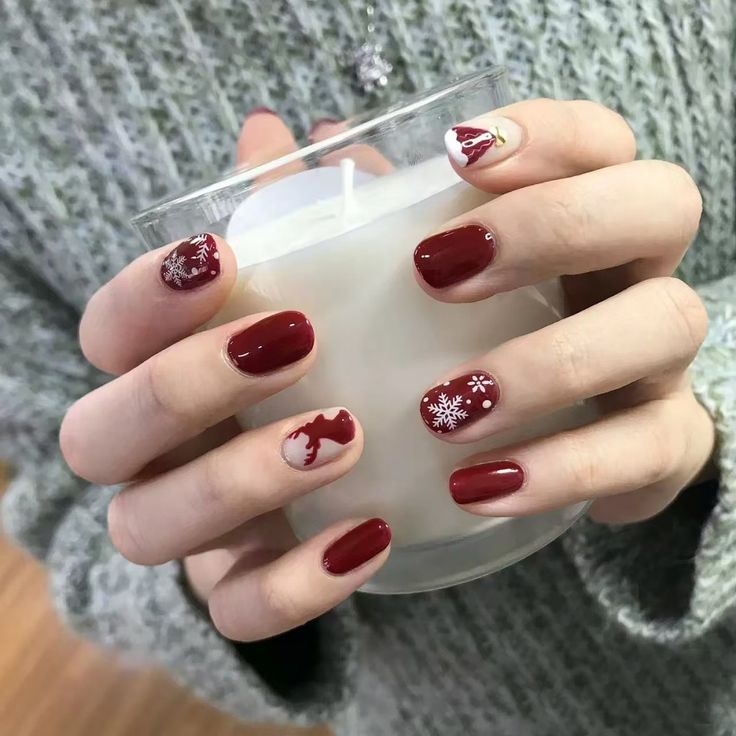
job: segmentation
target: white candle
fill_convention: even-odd
[[[356,186],[349,208],[341,196],[307,204],[242,232],[242,212],[234,215],[228,238],[237,255],[240,273],[231,299],[217,320],[224,321],[252,312],[290,308],[304,311],[313,323],[319,340],[319,357],[312,371],[298,384],[256,406],[240,417],[247,425],[261,425],[299,412],[343,405],[363,423],[366,451],[350,475],[295,502],[288,513],[298,535],[307,537],[332,522],[350,516],[381,516],[391,524],[396,546],[464,536],[502,521],[471,516],[454,506],[448,491],[448,475],[465,456],[524,437],[580,423],[591,410],[575,406],[523,429],[469,445],[450,445],[431,435],[421,421],[417,404],[425,389],[453,367],[513,337],[537,329],[561,317],[561,297],[558,281],[525,288],[473,304],[453,305],[436,302],[421,290],[413,278],[412,252],[421,239],[448,220],[483,203],[488,197],[459,180],[444,156]],[[303,193],[312,176],[329,176],[323,168],[292,176],[291,183]],[[256,193],[253,197],[283,196],[283,180]]]

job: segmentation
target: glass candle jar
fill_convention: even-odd
[[[419,412],[419,399],[441,374],[507,340],[545,326],[563,316],[562,290],[557,280],[464,305],[438,303],[422,291],[414,279],[412,257],[415,247],[430,231],[492,198],[463,182],[450,166],[442,141],[447,128],[509,102],[504,70],[493,69],[454,82],[380,112],[349,121],[337,135],[255,168],[239,170],[215,182],[156,205],[133,220],[148,246],[155,247],[205,231],[224,236],[235,251],[239,268],[237,284],[216,321],[222,323],[250,313],[296,309],[308,314],[319,339],[319,355],[311,372],[297,384],[238,415],[244,428],[259,426],[304,411],[344,405],[361,421],[365,435],[365,453],[349,475],[296,501],[286,510],[296,534],[303,539],[342,518],[380,516],[391,524],[394,544],[388,561],[363,590],[378,593],[416,592],[452,585],[495,571],[528,555],[563,533],[583,511],[582,504],[522,518],[480,518],[456,507],[448,491],[448,476],[461,459],[486,449],[580,424],[590,418],[591,408],[583,403],[485,441],[462,445],[444,443],[426,429]]]

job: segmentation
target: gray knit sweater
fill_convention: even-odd
[[[355,90],[343,56],[363,41],[362,3],[342,0],[4,0],[0,5],[0,351],[0,455],[11,460],[16,471],[2,507],[6,530],[47,565],[58,610],[71,627],[97,642],[151,657],[197,693],[243,719],[332,723],[339,736],[417,735],[576,736],[724,735],[736,733],[736,279],[734,88],[734,6],[727,0],[507,0],[377,0],[376,32],[395,68],[385,100],[499,61],[509,66],[517,96],[587,97],[622,111],[638,135],[641,156],[678,160],[692,172],[704,194],[705,214],[699,239],[682,266],[681,275],[700,288],[711,314],[711,332],[693,371],[697,393],[715,418],[720,435],[720,486],[693,488],[653,521],[614,530],[585,522],[532,558],[489,578],[441,592],[403,597],[357,596],[311,625],[263,643],[237,647],[219,637],[187,593],[178,564],[146,569],[127,562],[114,551],[105,532],[105,510],[114,489],[88,486],[68,472],[57,450],[57,430],[67,405],[104,379],[86,365],[76,345],[76,324],[88,296],[143,249],[127,224],[130,215],[156,198],[215,175],[229,165],[243,114],[253,105],[273,106],[302,133],[316,116],[347,116],[376,102]]]

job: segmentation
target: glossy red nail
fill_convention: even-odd
[[[460,469],[453,472],[450,478],[450,493],[457,504],[468,504],[492,500],[512,493],[520,489],[524,482],[524,474],[522,468],[516,463],[509,461],[496,461]]]
[[[433,288],[444,288],[465,280],[483,271],[491,262],[495,254],[495,240],[490,230],[483,226],[474,224],[459,227],[431,236],[420,243],[414,251],[414,263],[422,279]]]
[[[481,418],[494,408],[499,398],[499,388],[494,378],[486,372],[474,371],[434,387],[423,396],[420,405],[420,413],[425,424],[435,433],[442,434],[452,432]]]
[[[221,273],[220,257],[214,237],[207,233],[201,233],[179,243],[163,260],[160,271],[164,283],[173,290],[189,290],[202,285],[216,278]]]
[[[299,361],[310,353],[314,345],[314,330],[305,315],[296,311],[287,311],[272,315],[252,325],[241,332],[232,336],[227,343],[227,354],[235,367],[246,373],[259,375],[277,370]]]
[[[391,539],[391,531],[389,525],[383,520],[379,518],[374,518],[364,522],[351,530],[331,544],[326,550],[323,557],[323,566],[327,572],[336,575],[340,575],[353,571],[373,558],[389,546]]]
[[[338,119],[333,117],[322,117],[324,118],[317,119],[312,125],[308,132],[307,136],[310,141],[314,138],[320,128],[325,125],[333,125],[337,124],[342,121]]]

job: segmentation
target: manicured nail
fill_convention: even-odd
[[[380,518],[373,518],[359,525],[332,543],[326,550],[323,557],[323,566],[327,572],[336,575],[340,575],[353,571],[373,558],[389,546],[391,539],[391,531],[389,525]]]
[[[173,290],[189,290],[202,285],[216,278],[221,273],[220,257],[214,237],[207,233],[201,233],[179,243],[163,260],[160,270],[161,276],[165,284]]]
[[[281,369],[302,359],[310,353],[314,345],[314,332],[312,326],[304,314],[296,311],[287,311],[272,315],[254,324],[231,337],[227,344],[227,353],[234,366],[245,373],[259,375]]]
[[[524,481],[524,474],[522,468],[516,463],[509,461],[496,461],[460,469],[453,472],[450,478],[450,492],[455,502],[461,505],[487,501],[508,495],[520,489]]]
[[[325,125],[333,125],[337,124],[341,122],[341,120],[331,117],[324,117],[315,121],[312,125],[308,132],[307,136],[310,141],[314,138],[319,129],[320,128]]]
[[[246,118],[256,114],[266,114],[277,115],[276,111],[268,107],[264,106],[256,106],[251,109],[247,112],[245,116]]]
[[[506,118],[489,116],[475,119],[452,128],[445,133],[445,144],[448,154],[457,165],[463,168],[472,165],[489,165],[507,158],[519,148],[522,138],[522,128],[516,123]]]
[[[495,240],[490,230],[482,225],[472,224],[452,229],[426,238],[417,247],[414,253],[414,260],[417,270],[425,282],[434,288],[444,288],[465,280],[483,271],[492,261],[495,253]]]
[[[332,409],[318,415],[313,419],[303,424],[288,435],[283,445],[283,457],[291,467],[298,469],[314,468],[323,465],[341,455],[355,436],[356,432],[354,419],[346,409]]]
[[[423,397],[420,404],[420,413],[425,424],[436,434],[445,434],[456,430],[480,419],[493,409],[499,398],[499,388],[494,378],[486,372],[474,371],[432,388]]]

